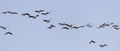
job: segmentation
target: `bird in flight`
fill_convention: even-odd
[[[81,27],[79,26],[74,26],[71,28],[78,29]]]
[[[14,34],[10,32],[6,32],[5,35],[9,35],[8,34],[12,35]]]
[[[84,25],[78,27],[83,28],[86,26]]]
[[[69,29],[68,27],[62,27],[62,29],[70,30]]]
[[[46,28],[51,29],[54,27],[56,27],[56,26],[52,24],[48,27]]]
[[[44,12],[46,10],[37,10],[34,12],[39,13]]]
[[[66,23],[57,23],[62,26],[67,25]]]
[[[30,16],[30,14],[28,13],[24,13],[20,15],[27,16],[25,15]]]
[[[102,48],[109,45],[105,44],[102,44],[104,45],[98,45]]]
[[[48,23],[52,20],[50,19],[46,20],[48,19],[44,19],[43,21],[47,23]]]
[[[19,14],[16,12],[11,12],[11,14]]]
[[[37,19],[36,18],[40,16],[38,15],[35,16],[29,15],[29,18]]]
[[[9,11],[4,11],[6,12],[2,12],[3,14],[12,13]]]
[[[0,26],[0,28],[2,28],[4,30],[8,29],[7,28],[3,26]]]
[[[89,44],[93,43],[97,43],[93,40],[92,39],[89,43]]]
[[[41,13],[41,14],[46,16],[47,15],[51,13],[49,12],[45,12],[47,13]]]

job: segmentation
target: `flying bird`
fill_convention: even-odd
[[[38,15],[34,16],[30,15],[29,18],[37,19],[36,18],[40,16]]]
[[[11,14],[19,14],[16,12],[11,12]]]
[[[73,25],[71,24],[66,24],[66,26],[69,26],[67,27],[72,28]]]
[[[96,27],[100,29],[101,28],[105,28],[105,25],[101,25],[98,27]]]
[[[104,45],[98,45],[102,48],[109,45],[105,44],[102,44]]]
[[[47,13],[41,13],[41,14],[46,16],[47,15],[51,13],[49,12],[45,12]]]
[[[89,43],[89,44],[93,43],[97,43],[95,41],[91,40]]]
[[[2,26],[0,26],[0,28],[4,29],[4,30],[8,29],[6,27]]]
[[[67,25],[66,23],[57,23],[62,26]]]
[[[2,12],[3,14],[12,13],[9,11],[4,11],[6,12]]]
[[[30,16],[30,14],[28,13],[24,13],[20,15],[27,16],[25,15]]]
[[[84,24],[83,26],[79,26],[80,28],[84,28],[85,26]]]
[[[47,23],[48,23],[52,20],[50,19],[46,20],[48,19],[44,19],[43,21]]]
[[[34,12],[41,13],[39,12],[44,12],[46,10],[37,10]]]
[[[54,27],[56,27],[56,26],[52,24],[48,27],[46,28],[51,29]]]
[[[70,30],[69,29],[68,27],[62,27],[62,29]]]
[[[10,32],[6,32],[5,35],[9,35],[8,34],[12,35],[14,34]]]
[[[78,29],[81,27],[79,26],[74,26],[71,28]]]

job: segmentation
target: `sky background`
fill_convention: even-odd
[[[110,27],[108,28],[100,29],[96,29],[99,25],[105,22],[113,22],[116,24],[120,25],[120,0],[0,0],[0,12],[7,11],[14,11],[19,13],[17,15],[5,14],[0,13],[0,25],[3,25],[9,28],[6,30],[4,30],[0,29],[0,51],[120,51],[120,30],[116,30]],[[76,30],[75,29],[71,30],[61,30],[61,28],[58,24],[59,22],[63,22],[76,25],[84,25],[85,23],[89,23],[93,24],[93,27],[91,28],[84,28]],[[30,19],[21,15],[23,13],[28,12],[33,15],[34,15],[38,14],[33,11],[37,10],[41,10],[39,9],[43,9],[50,12],[50,14],[46,16],[40,15],[39,18],[35,19]],[[56,26],[56,27],[52,29],[47,29],[47,27],[51,24],[57,25]],[[52,19],[52,21],[48,24],[42,21],[44,19]],[[6,36],[3,34],[8,31],[9,31],[13,33],[13,36],[8,35]],[[108,46],[103,48],[99,47],[99,44],[104,44],[104,43],[108,44]],[[95,40],[96,42],[96,44],[88,44],[90,40]]]

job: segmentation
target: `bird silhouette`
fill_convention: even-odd
[[[46,11],[44,10],[37,10],[34,12],[40,13]]]
[[[70,30],[69,29],[68,27],[62,27],[62,29]]]
[[[74,26],[71,28],[75,29],[79,29],[81,27],[79,26]]]
[[[85,26],[84,24],[83,26],[79,26],[80,28],[84,28]]]
[[[6,32],[5,35],[9,35],[8,34],[12,35],[14,34],[10,32]]]
[[[48,19],[49,20],[46,19],[42,20],[47,23],[48,23],[52,20]]]
[[[0,26],[0,28],[2,28],[4,30],[8,29],[7,28],[3,26]]]
[[[119,27],[119,25],[112,25],[112,27]]]
[[[37,19],[36,18],[40,16],[38,15],[34,16],[30,15],[29,18]]]
[[[11,12],[11,14],[19,14],[16,12]]]
[[[63,23],[57,23],[62,26],[67,25],[69,24]]]
[[[30,16],[30,14],[28,13],[24,13],[20,15],[27,16],[25,15]]]
[[[96,27],[100,29],[101,28],[105,28],[105,25],[103,24],[98,27]]]
[[[6,12],[1,12],[4,14],[11,13],[11,11],[4,11]]]
[[[66,24],[67,27],[72,28],[73,25],[71,24]]]
[[[46,28],[51,29],[54,27],[56,27],[56,26],[52,24],[48,27]]]
[[[89,44],[93,43],[97,43],[95,41],[91,40],[89,43]]]
[[[49,12],[45,12],[47,13],[41,13],[41,14],[46,16],[47,15],[51,13]]]
[[[99,46],[102,48],[109,45],[106,44],[104,44],[102,45],[100,44]]]

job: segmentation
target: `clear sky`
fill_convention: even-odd
[[[0,13],[0,25],[3,25],[9,28],[6,29],[8,30],[4,30],[0,29],[0,51],[120,51],[120,30],[116,30],[110,27],[102,29],[96,29],[99,25],[105,22],[113,22],[116,24],[120,25],[120,0],[0,0],[0,12],[7,11],[14,11],[19,13],[17,15],[5,14]],[[93,27],[91,28],[83,28],[76,30],[75,29],[71,30],[61,30],[61,28],[58,24],[59,22],[63,22],[75,25],[84,25],[85,23],[89,23],[93,24]],[[33,15],[34,15],[38,14],[33,11],[37,10],[41,10],[39,9],[43,9],[50,12],[50,14],[46,16],[41,15],[36,19],[30,19],[21,15],[23,13],[28,12]],[[47,27],[51,24],[57,25],[56,26],[56,27],[52,29],[47,29]],[[44,19],[52,19],[52,21],[48,24],[42,21]],[[13,33],[13,36],[7,35],[5,37],[4,33],[6,32],[9,31]],[[99,47],[99,44],[104,44],[104,43],[108,45],[108,46],[103,48]],[[96,41],[96,44],[88,44],[90,40],[92,40]]]

